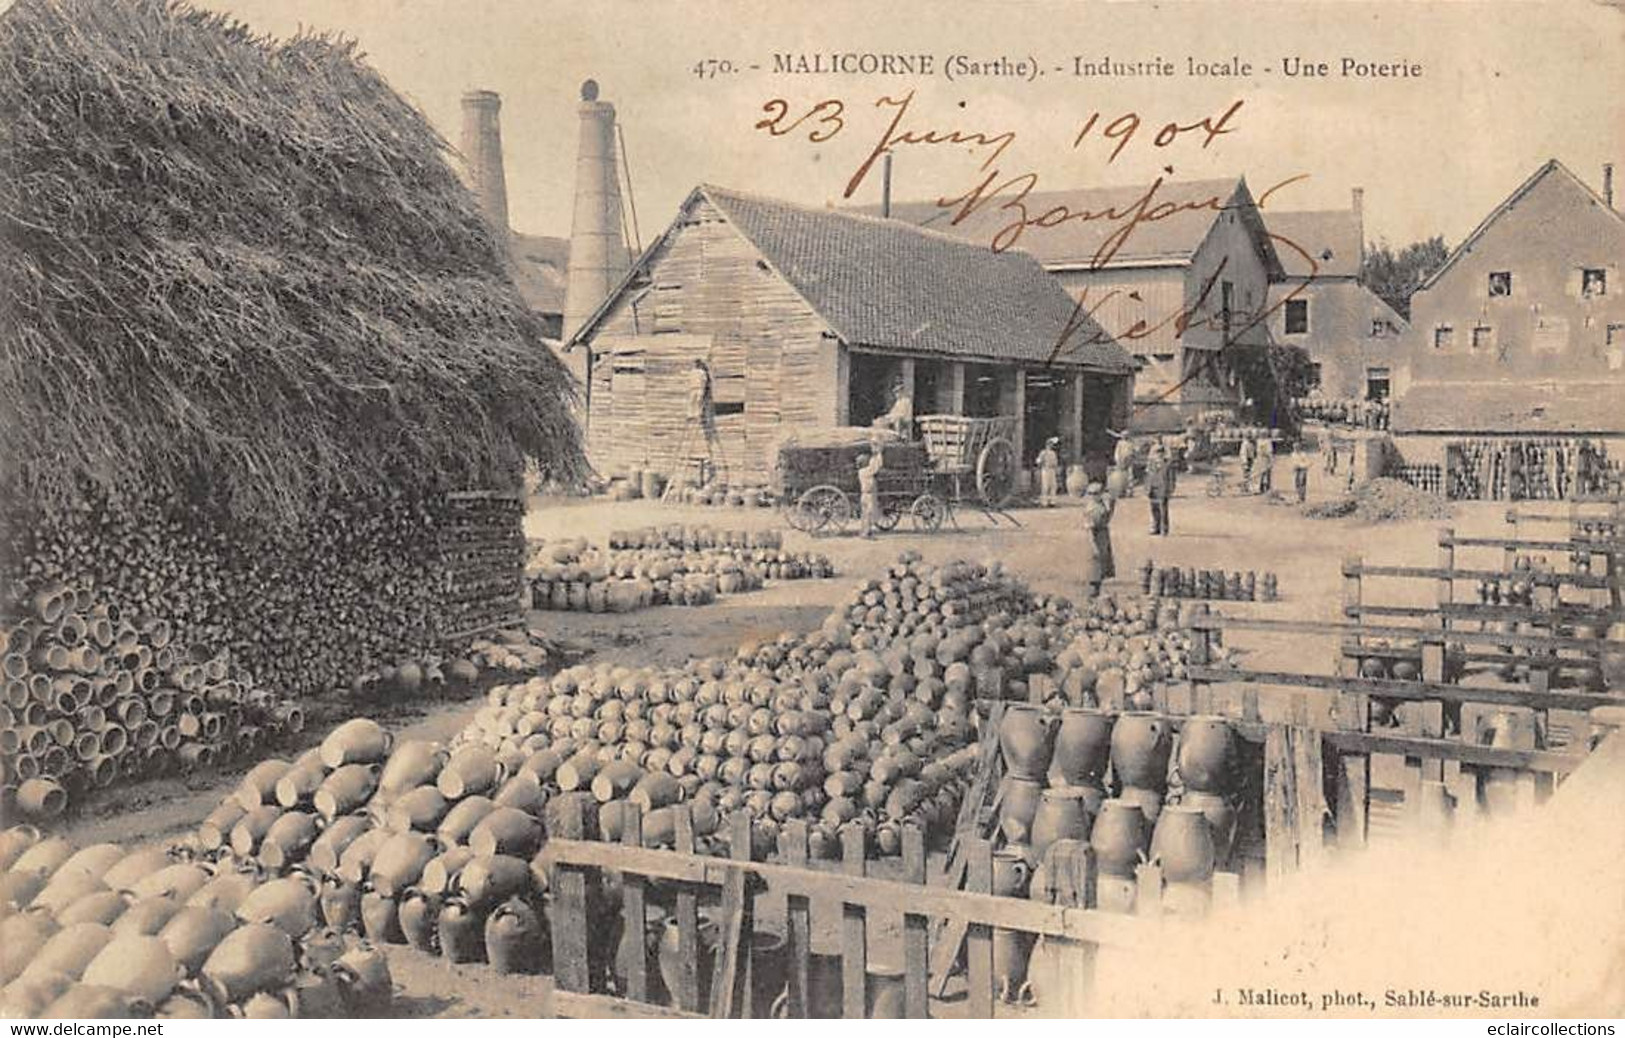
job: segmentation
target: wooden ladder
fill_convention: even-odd
[[[975,779],[960,807],[948,853],[944,885],[953,889],[964,889],[967,878],[968,864],[967,846],[974,840],[990,838],[997,826],[1003,765],[998,735],[1005,707],[1001,700],[992,704],[979,745]],[[949,978],[955,971],[969,926],[961,920],[939,920],[931,942],[930,993],[933,997],[943,998]]]

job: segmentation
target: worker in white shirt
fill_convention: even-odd
[[[1052,507],[1056,506],[1059,489],[1059,455],[1057,449],[1060,441],[1058,437],[1052,437],[1047,440],[1043,449],[1038,455],[1036,460],[1039,473],[1040,502],[1043,507]]]
[[[859,471],[858,471],[862,533],[865,538],[873,538],[881,520],[881,509],[878,491],[878,476],[883,464],[883,453],[877,448],[873,454],[860,455],[858,459]]]

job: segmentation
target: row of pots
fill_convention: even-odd
[[[1008,777],[1029,781],[1047,780],[1051,785],[1103,787],[1108,762],[1120,785],[1159,791],[1165,789],[1175,741],[1173,725],[1167,717],[1151,712],[1129,711],[1118,714],[1089,707],[1071,707],[1055,712],[1034,704],[1007,704],[998,735]],[[1235,736],[1230,722],[1222,717],[1190,716],[1180,724],[1177,766],[1185,789],[1199,792],[1226,793],[1236,759]]]

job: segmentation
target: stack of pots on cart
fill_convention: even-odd
[[[1198,913],[1206,909],[1213,874],[1229,862],[1236,831],[1237,741],[1229,720],[1218,716],[1183,717],[1176,732],[1173,718],[1145,711],[1112,712],[1092,707],[1068,707],[1057,712],[1037,704],[1009,703],[998,728],[1005,773],[998,794],[998,825],[1004,846],[994,853],[994,894],[1050,900],[1049,884],[1033,878],[1071,872],[1072,860],[1089,848],[1097,865],[1097,904],[1104,910],[1131,911],[1134,905],[1140,864],[1160,865],[1166,911]],[[995,971],[1006,999],[1027,997],[1026,966],[1033,936],[1012,931],[995,931]]]

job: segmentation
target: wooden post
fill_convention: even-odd
[[[843,904],[841,932],[843,1018],[866,1019],[868,978],[866,909],[863,905]],[[841,831],[843,874],[862,878],[866,872],[866,833],[861,826],[849,822]]]
[[[1367,805],[1369,793],[1369,780],[1370,758],[1364,754],[1339,754],[1335,772],[1336,785],[1336,814],[1335,819],[1338,848],[1345,851],[1364,847],[1367,841]]]
[[[929,977],[928,936],[929,920],[925,915],[905,913],[903,923],[905,1017],[915,1019],[928,1018],[928,985]],[[903,881],[923,885],[927,882],[925,834],[919,826],[911,824],[904,828],[902,850]]]
[[[1024,472],[1029,471],[1033,460],[1027,456],[1025,432],[1026,422],[1026,372],[1018,367],[1012,371],[1013,387],[1013,412],[1015,419],[1014,446],[1018,471]]]
[[[564,991],[585,993],[590,990],[589,947],[589,871],[585,868],[562,864],[555,867],[553,886],[552,936],[554,944],[555,982]],[[554,802],[552,835],[565,839],[584,839],[586,835],[585,806],[580,797],[565,794]]]
[[[1074,373],[1070,379],[1065,398],[1065,406],[1063,412],[1063,428],[1066,432],[1068,454],[1071,462],[1081,464],[1084,458],[1084,377],[1081,373]]]
[[[1266,868],[1269,880],[1273,882],[1287,875],[1297,867],[1298,855],[1297,797],[1298,787],[1289,731],[1286,725],[1274,724],[1267,729],[1265,741],[1264,778],[1264,807]]]
[[[834,424],[838,426],[850,425],[851,418],[851,353],[846,345],[837,341],[832,343],[836,356],[835,419]]]
[[[974,924],[967,927],[966,948],[969,1017],[977,1019],[992,1019],[994,1012],[994,983],[991,927],[985,924]],[[991,841],[979,837],[966,841],[967,863],[966,889],[972,892],[988,894],[992,892],[992,846]]]
[[[645,879],[640,875],[622,872],[622,954],[626,977],[625,997],[637,1002],[649,1002],[647,965],[648,959],[646,936],[647,921]],[[629,801],[624,803],[622,817],[622,844],[631,847],[642,847],[642,823],[641,810]]]
[[[805,896],[792,894],[787,897],[786,941],[789,960],[789,1015],[793,1018],[809,1018],[826,1007],[813,1007],[810,1003],[810,977],[811,945],[810,900]],[[787,865],[804,868],[808,866],[808,829],[805,820],[790,820],[780,832],[780,854]]]
[[[964,413],[965,401],[966,367],[963,362],[954,361],[946,364],[946,377],[939,383],[937,407],[941,413],[959,415]]]
[[[698,1013],[701,1009],[698,973],[700,952],[697,905],[698,897],[692,886],[684,884],[679,887],[675,900],[674,915],[678,933],[677,991],[670,992],[680,1010]],[[674,847],[679,853],[692,854],[695,849],[691,804],[684,803],[676,806]]]
[[[717,957],[716,974],[711,994],[711,1017],[718,1018],[748,1017],[751,1011],[751,953],[754,942],[754,922],[749,879],[745,870],[730,870],[723,886],[723,943]],[[745,812],[737,812],[732,818],[730,833],[730,858],[749,862],[752,858],[751,817]]]
[[[1323,864],[1325,856],[1324,835],[1324,822],[1328,812],[1324,788],[1323,746],[1319,731],[1299,725],[1290,730],[1289,737],[1292,744],[1296,789],[1298,864],[1301,869],[1313,869]]]

